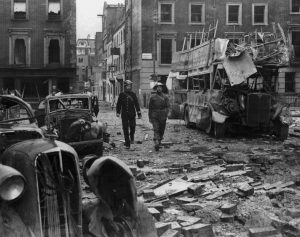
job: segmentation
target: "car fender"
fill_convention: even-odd
[[[216,122],[217,123],[224,123],[228,116],[227,116],[215,111],[212,111],[212,121]]]

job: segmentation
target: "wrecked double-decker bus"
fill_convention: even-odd
[[[184,95],[186,95],[186,100],[172,107],[180,111],[172,114],[181,115],[184,120],[187,127],[194,125],[207,133],[212,134],[217,138],[223,137],[226,132],[249,131],[256,131],[276,135],[280,140],[284,140],[288,137],[289,121],[288,105],[279,101],[276,96],[277,73],[278,65],[273,63],[265,63],[267,57],[259,55],[265,52],[260,47],[267,47],[275,56],[282,55],[281,59],[286,56],[286,51],[284,39],[280,38],[272,41],[272,43],[260,44],[256,47],[248,47],[245,43],[243,47],[230,43],[228,39],[213,38],[208,40],[193,48],[177,52],[173,58],[172,65],[172,71],[169,76],[167,83],[171,89],[171,94],[173,98],[184,100]],[[274,47],[279,51],[276,55],[274,52]],[[274,60],[271,52],[270,57]]]

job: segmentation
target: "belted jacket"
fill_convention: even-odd
[[[166,95],[162,93],[156,93],[151,95],[149,103],[149,118],[150,122],[152,119],[160,119],[164,120],[167,119],[168,114],[170,106],[169,100],[167,96],[168,95]]]
[[[132,118],[136,117],[136,112],[138,115],[142,115],[141,114],[139,103],[137,97],[135,93],[130,91],[131,92],[121,92],[119,95],[118,102],[117,100],[116,112],[117,114],[121,114],[121,117],[127,117]]]

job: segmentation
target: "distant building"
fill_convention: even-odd
[[[77,53],[77,68],[76,72],[78,81],[78,85],[75,91],[82,91],[83,89],[84,82],[90,82],[91,84],[91,77],[93,73],[93,67],[95,64],[95,39],[91,39],[89,36],[85,39],[78,39],[77,41],[77,45],[76,49]]]
[[[34,1],[22,0],[2,0],[0,10],[1,19],[0,24],[0,88],[3,90],[16,89],[23,95],[26,100],[33,101],[42,98],[49,94],[54,86],[61,91],[68,92],[70,87],[75,83],[76,79],[76,0],[65,1],[61,0]]]

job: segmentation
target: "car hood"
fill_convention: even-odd
[[[0,124],[0,134],[13,132],[16,131],[25,131],[23,130],[30,132],[30,131],[34,132],[38,132],[42,134],[42,132],[40,128],[35,124],[30,124],[26,125],[20,124]]]

